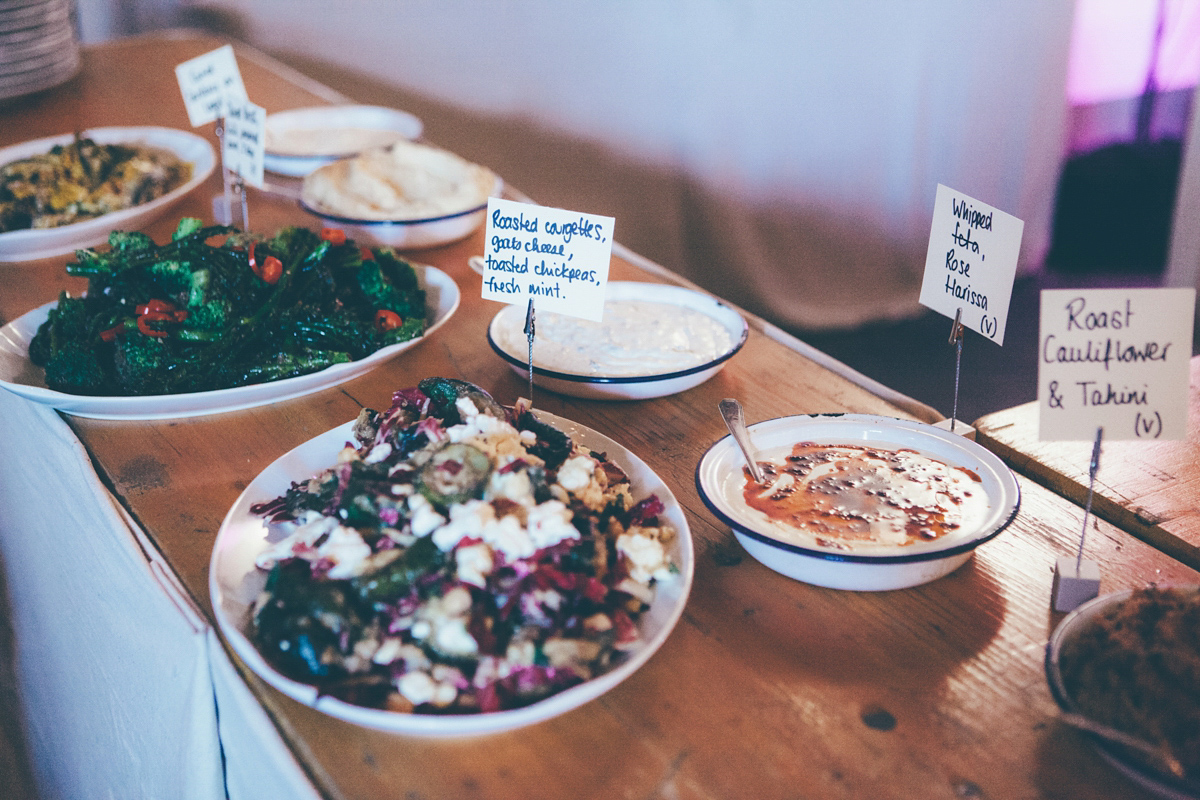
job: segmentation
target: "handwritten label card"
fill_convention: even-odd
[[[488,205],[482,293],[482,298],[512,304],[527,304],[531,298],[537,310],[546,310],[601,322],[612,247],[613,218],[527,204],[491,197]]]
[[[1195,299],[1195,289],[1058,289],[1041,291],[1038,383],[1039,435],[1042,440],[1093,440],[1101,427],[1106,439],[1181,439],[1186,437],[1189,378]]]
[[[244,180],[254,186],[261,188],[264,182],[265,138],[265,110],[249,101],[231,104],[226,108],[223,163],[227,169],[242,176]]]
[[[223,115],[224,105],[245,101],[247,96],[231,44],[217,49],[177,65],[175,69],[177,79],[188,113],[190,124],[195,127],[214,121]]]
[[[1023,221],[947,187],[938,184],[929,244],[919,303],[952,319],[961,308],[961,324],[1002,346],[1024,225]]]

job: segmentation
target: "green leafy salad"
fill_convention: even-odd
[[[635,498],[629,476],[603,453],[594,452],[536,416],[525,401],[505,408],[478,386],[449,378],[427,378],[414,388],[397,391],[387,412],[362,411],[353,431],[357,444],[348,443],[328,468],[250,510],[269,521],[269,544],[255,558],[267,581],[251,612],[250,636],[266,659],[281,673],[350,703],[397,712],[444,715],[486,713],[526,706],[595,677],[644,644],[636,621],[653,601],[660,581],[671,581],[679,573],[671,555],[677,536],[657,495]]]
[[[318,371],[337,363],[359,360],[384,347],[421,336],[426,324],[425,295],[413,266],[387,248],[361,248],[340,230],[285,227],[270,239],[184,217],[169,243],[160,245],[141,232],[113,232],[107,248],[79,250],[66,272],[89,279],[86,295],[75,298],[64,292],[30,343],[29,360],[44,369],[47,387],[68,394],[101,396],[158,395],[208,391],[273,381]]]

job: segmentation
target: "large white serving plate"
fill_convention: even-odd
[[[539,387],[561,394],[590,399],[613,400],[639,400],[671,395],[694,387],[710,379],[742,348],[748,338],[748,324],[739,312],[713,296],[683,287],[655,283],[615,281],[606,286],[606,300],[633,300],[673,305],[707,314],[727,329],[733,344],[728,350],[708,362],[677,371],[631,376],[612,376],[561,372],[538,366],[536,336],[534,344],[533,383]],[[489,345],[520,376],[528,378],[528,348],[517,353],[505,347],[501,330],[523,330],[527,308],[520,305],[507,305],[497,313],[489,325],[487,336]]]
[[[267,170],[279,174],[298,177],[306,175],[319,167],[338,159],[357,155],[363,148],[344,146],[336,136],[325,136],[324,143],[316,141],[303,148],[288,147],[285,137],[301,132],[318,135],[322,132],[361,130],[394,135],[398,138],[413,140],[418,138],[423,130],[423,122],[413,114],[396,109],[366,105],[340,105],[293,109],[268,115],[265,120],[266,134],[264,165]]]
[[[115,230],[139,230],[162,215],[208,178],[216,166],[215,151],[208,141],[190,132],[162,127],[104,127],[84,130],[81,134],[100,144],[126,144],[159,148],[172,152],[181,160],[192,164],[192,176],[190,180],[163,196],[141,205],[55,228],[18,230],[0,233],[0,261],[13,262],[53,257],[106,242],[110,233]],[[53,146],[69,144],[74,140],[74,134],[65,134],[26,142],[0,149],[0,165],[48,152]]]
[[[898,589],[918,585],[948,574],[968,560],[974,549],[1006,528],[1019,510],[1020,489],[1011,471],[996,455],[966,438],[923,423],[869,414],[821,414],[784,417],[758,423],[748,428],[758,459],[781,461],[798,442],[807,441],[823,444],[850,444],[891,449],[908,448],[952,466],[968,468],[978,475],[988,500],[988,513],[977,528],[954,531],[935,540],[902,546],[858,547],[848,550],[784,541],[776,523],[744,502],[744,458],[730,435],[719,440],[700,458],[695,479],[702,500],[717,517],[730,526],[737,539],[751,555],[770,568],[801,581],[831,588],[867,591]]]
[[[458,308],[460,295],[457,285],[447,274],[431,266],[417,266],[418,276],[426,293],[427,327],[422,337],[385,347],[358,361],[336,364],[317,372],[276,381],[225,389],[182,394],[143,396],[87,396],[62,393],[46,388],[41,369],[31,363],[28,356],[29,344],[55,303],[47,303],[0,328],[0,386],[28,399],[77,416],[107,419],[161,419],[207,415],[254,407],[307,395],[351,380],[424,341],[446,322]]]
[[[302,444],[272,463],[250,483],[229,511],[217,535],[209,571],[209,589],[219,627],[239,657],[265,681],[296,700],[332,716],[364,726],[399,733],[433,736],[460,736],[500,732],[530,725],[560,715],[604,694],[635,672],[660,648],[681,616],[694,576],[694,551],[687,520],[673,493],[644,461],[611,439],[589,428],[545,412],[536,412],[539,419],[559,428],[579,443],[605,455],[628,474],[635,500],[656,494],[666,508],[660,516],[677,531],[670,554],[679,571],[671,580],[657,583],[654,601],[637,622],[643,641],[637,649],[627,653],[607,672],[526,707],[489,713],[446,716],[394,712],[354,705],[318,692],[315,687],[284,676],[268,663],[248,637],[252,605],[265,584],[266,574],[255,566],[255,559],[267,546],[268,529],[263,518],[250,512],[252,506],[284,494],[294,481],[304,480],[333,465],[341,448],[353,439],[353,422],[346,423]]]

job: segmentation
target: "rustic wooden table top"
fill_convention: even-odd
[[[1188,431],[1186,439],[1173,441],[1104,441],[1094,492],[1092,509],[1096,514],[1196,569],[1200,569],[1200,382],[1200,355],[1191,359],[1190,370]],[[1081,505],[1086,502],[1089,484],[1089,467],[1093,443],[1041,441],[1038,437],[1038,404],[1033,402],[984,416],[975,423],[978,440],[1002,457],[1011,467]]]
[[[915,589],[878,593],[841,592],[794,582],[754,562],[706,510],[694,487],[694,469],[702,453],[726,432],[715,410],[721,397],[740,397],[751,421],[796,413],[854,411],[910,418],[915,415],[754,326],[745,350],[709,382],[676,396],[635,403],[605,403],[537,393],[537,406],[606,433],[643,458],[671,487],[685,510],[697,551],[695,584],[682,620],[662,648],[643,668],[601,698],[562,716],[515,732],[462,740],[434,740],[376,732],[330,718],[280,695],[243,667],[244,676],[319,789],[330,798],[783,797],[1137,797],[1139,791],[1100,759],[1081,736],[1057,721],[1041,668],[1045,641],[1061,616],[1049,610],[1053,560],[1070,552],[1082,515],[1076,504],[1022,477],[1022,507],[1014,523],[952,575]],[[488,349],[483,330],[499,306],[479,298],[480,282],[465,261],[483,250],[481,233],[462,242],[412,255],[449,273],[462,288],[463,304],[448,325],[421,345],[362,378],[310,396],[250,410],[188,420],[121,422],[68,417],[99,474],[147,532],[209,620],[208,563],[221,518],[250,480],[286,450],[354,417],[362,406],[387,407],[392,392],[433,374],[468,379],[507,403],[528,392],[525,383]],[[0,145],[98,124],[158,124],[189,128],[173,73],[174,64],[224,43],[193,35],[139,39],[86,49],[82,74],[64,87],[0,110]],[[1101,563],[1105,591],[1159,581],[1197,583],[1198,573],[1099,520],[1090,555]],[[0,266],[0,314],[9,320],[82,284],[63,275],[64,258]],[[238,61],[251,98],[271,111],[336,99],[242,48]],[[313,224],[291,202],[251,190],[251,227],[266,233],[286,223]],[[182,214],[211,218],[210,202],[221,186],[216,177],[148,231],[163,240]],[[662,281],[670,278],[614,256],[611,278]]]

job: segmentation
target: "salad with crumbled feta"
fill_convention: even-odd
[[[476,385],[433,377],[397,394],[387,412],[363,411],[336,464],[251,511],[269,519],[270,543],[256,561],[269,576],[252,610],[251,638],[270,663],[282,673],[350,703],[404,712],[457,715],[522,707],[600,674],[640,641],[636,620],[653,599],[656,584],[678,574],[669,554],[676,532],[658,518],[664,507],[656,496],[634,500],[626,474],[603,455],[579,446],[560,430],[540,421],[525,403],[503,408]]]

